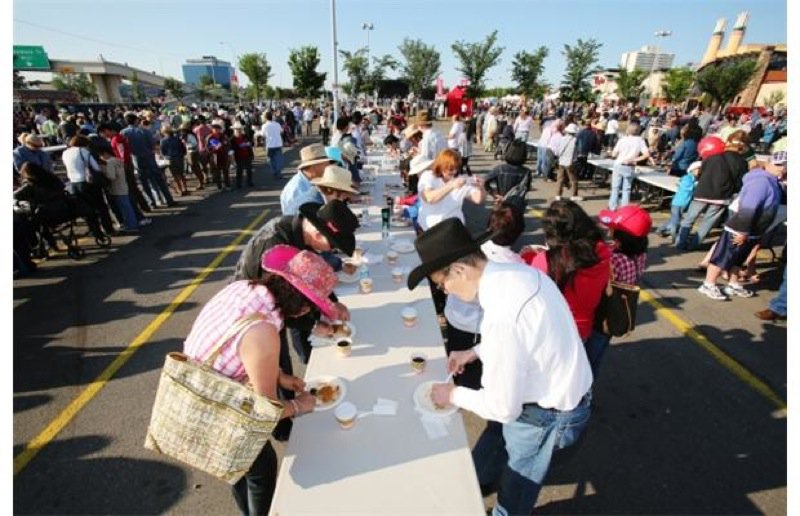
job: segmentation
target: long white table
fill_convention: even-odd
[[[340,358],[332,346],[315,348],[307,365],[306,380],[329,374],[344,379],[347,387],[346,399],[356,405],[360,411],[369,411],[378,397],[398,401],[397,416],[370,415],[357,421],[351,430],[340,430],[331,410],[304,415],[295,421],[289,445],[281,466],[270,515],[391,514],[484,515],[484,508],[461,416],[457,412],[446,426],[450,435],[434,440],[429,439],[413,403],[413,392],[422,382],[446,378],[445,353],[429,289],[425,281],[412,292],[405,285],[393,283],[390,271],[394,266],[382,262],[369,264],[369,273],[375,285],[371,294],[357,293],[357,284],[338,285],[339,299],[350,308],[355,331],[352,356]],[[358,230],[357,242],[370,256],[385,253],[390,242],[381,239],[380,210],[385,176],[378,176],[373,189],[373,206],[369,207],[369,225]],[[413,374],[409,362],[410,354],[423,351],[429,361],[423,374]],[[418,311],[417,325],[410,329],[403,325],[399,311],[408,304]],[[416,253],[400,254],[398,265],[409,270],[419,262]],[[413,229],[392,229],[393,238],[414,241]],[[390,182],[399,183],[399,175],[392,174]],[[362,207],[354,205],[353,210],[359,214]]]

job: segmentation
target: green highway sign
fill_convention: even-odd
[[[13,70],[45,71],[50,70],[50,61],[43,47],[41,46],[31,46],[13,45]]]

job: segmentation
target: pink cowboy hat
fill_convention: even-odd
[[[336,319],[336,314],[333,304],[328,298],[337,282],[337,278],[333,270],[321,257],[314,253],[306,250],[301,251],[289,245],[277,245],[263,254],[261,264],[263,270],[279,275],[287,281],[310,301],[320,309],[325,316],[332,319]]]

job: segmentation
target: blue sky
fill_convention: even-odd
[[[363,22],[374,23],[369,42],[372,55],[389,53],[399,57],[397,47],[405,37],[418,38],[435,45],[442,55],[442,75],[448,87],[460,78],[450,46],[454,40],[477,41],[497,28],[500,45],[506,47],[500,64],[488,72],[488,86],[511,86],[510,70],[514,52],[533,49],[543,45],[551,50],[545,62],[545,80],[557,85],[564,70],[563,44],[593,37],[602,43],[599,65],[616,67],[622,53],[653,43],[676,55],[675,65],[701,60],[717,18],[724,17],[728,19],[728,33],[740,11],[751,12],[744,43],[786,43],[787,34],[786,0],[401,0],[336,0],[339,48],[353,50],[366,45],[367,34],[361,27]],[[320,48],[322,56],[321,68],[331,78],[330,0],[116,0],[107,3],[96,0],[27,0],[14,2],[13,43],[43,45],[52,59],[96,59],[101,52],[105,58],[182,79],[180,65],[187,59],[210,54],[231,61],[234,53],[265,52],[273,68],[272,85],[291,86],[291,75],[286,62],[291,48],[312,43]],[[673,35],[664,39],[653,36],[656,30],[671,30]],[[340,82],[346,82],[346,76],[340,72]]]

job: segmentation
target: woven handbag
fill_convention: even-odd
[[[197,361],[180,352],[172,352],[167,355],[160,379],[144,447],[178,460],[234,485],[246,473],[265,445],[272,431],[282,416],[283,406],[269,398],[255,394],[250,388],[212,369],[212,365],[223,350],[226,343],[251,323],[263,318],[257,315],[252,315],[239,320],[220,338],[209,357],[203,362]]]

